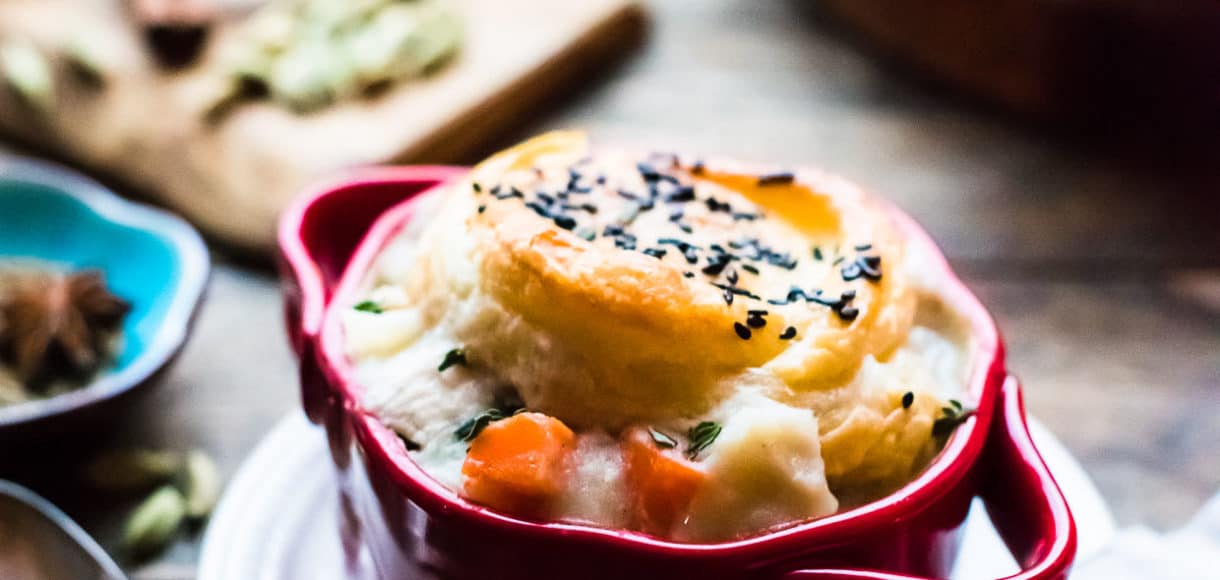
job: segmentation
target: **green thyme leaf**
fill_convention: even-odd
[[[688,435],[690,443],[686,453],[689,458],[693,459],[702,451],[708,447],[714,442],[721,432],[722,428],[720,424],[710,421],[704,421],[689,430]]]
[[[455,432],[455,437],[460,440],[468,442],[474,440],[484,428],[492,422],[504,419],[515,414],[513,411],[506,411],[499,409],[489,409],[462,423]]]
[[[438,367],[438,372],[442,372],[453,366],[458,365],[465,366],[467,362],[466,354],[463,348],[454,348],[446,353],[442,361]]]
[[[941,408],[942,416],[935,420],[932,429],[933,436],[938,437],[945,437],[952,433],[960,424],[964,422],[975,413],[975,409],[965,409],[959,401],[950,399],[950,406],[946,406]]]
[[[662,449],[671,449],[677,447],[677,441],[668,435],[653,428],[649,428],[648,431],[655,444]]]
[[[354,309],[358,311],[367,312],[378,314],[385,312],[375,301],[367,300],[359,303],[354,306]]]

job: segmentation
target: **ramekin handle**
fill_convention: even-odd
[[[342,273],[369,227],[384,211],[406,199],[465,172],[465,168],[442,166],[410,166],[406,167],[378,167],[353,170],[299,198],[282,214],[278,233],[281,279],[288,330],[294,350],[300,357],[307,341],[318,335],[326,307]]]
[[[1028,430],[1022,397],[1017,379],[1009,376],[1001,387],[1001,412],[992,423],[986,450],[981,456],[979,497],[983,500],[994,526],[1023,570],[1004,580],[1060,580],[1066,578],[1076,551],[1076,531],[1067,502],[1035,447]],[[844,569],[809,569],[789,573],[784,578],[788,580],[918,580],[918,577],[877,571]]]

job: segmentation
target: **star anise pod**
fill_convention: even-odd
[[[88,270],[76,273],[61,273],[41,271],[28,271],[6,276],[0,281],[5,287],[0,289],[0,351],[0,357],[30,389],[40,389],[59,378],[83,377],[95,371],[106,359],[111,342],[130,308],[130,303],[110,293],[100,271]]]

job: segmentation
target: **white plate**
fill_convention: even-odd
[[[339,534],[338,494],[324,435],[298,412],[281,420],[244,463],[226,491],[207,529],[202,550],[199,580],[332,580],[340,578],[371,579],[376,577],[366,552],[358,546],[349,549],[361,550],[352,569],[344,570],[344,549]],[[1031,421],[1031,432],[1038,447],[1070,503],[1078,528],[1078,562],[1088,559],[1106,543],[1116,530],[1113,518],[1090,478],[1060,442],[1037,421]],[[1017,572],[1016,565],[987,519],[982,505],[977,499],[968,517],[962,554],[951,578],[958,579],[998,578]]]

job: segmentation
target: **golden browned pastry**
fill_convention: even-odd
[[[908,247],[885,209],[843,180],[815,171],[762,171],[727,162],[596,148],[579,132],[558,132],[541,136],[494,156],[425,204],[425,215],[383,252],[361,305],[346,315],[348,344],[372,409],[421,448],[416,459],[458,490],[502,477],[524,486],[518,474],[492,469],[505,446],[480,444],[480,428],[508,420],[492,437],[551,441],[538,434],[564,431],[511,418],[510,406],[553,418],[576,433],[573,439],[544,447],[570,465],[551,502],[528,502],[534,515],[643,529],[678,539],[702,540],[734,537],[834,512],[839,503],[870,499],[908,481],[939,447],[931,429],[949,398],[963,389],[965,349],[959,324],[917,267],[926,258]],[[686,497],[678,506],[634,502],[638,509],[612,513],[584,498],[651,493],[673,496],[672,486],[643,486],[640,472],[667,482],[685,481]],[[660,455],[637,461],[641,428],[654,435]],[[553,489],[536,482],[512,492],[517,506],[524,490]]]

